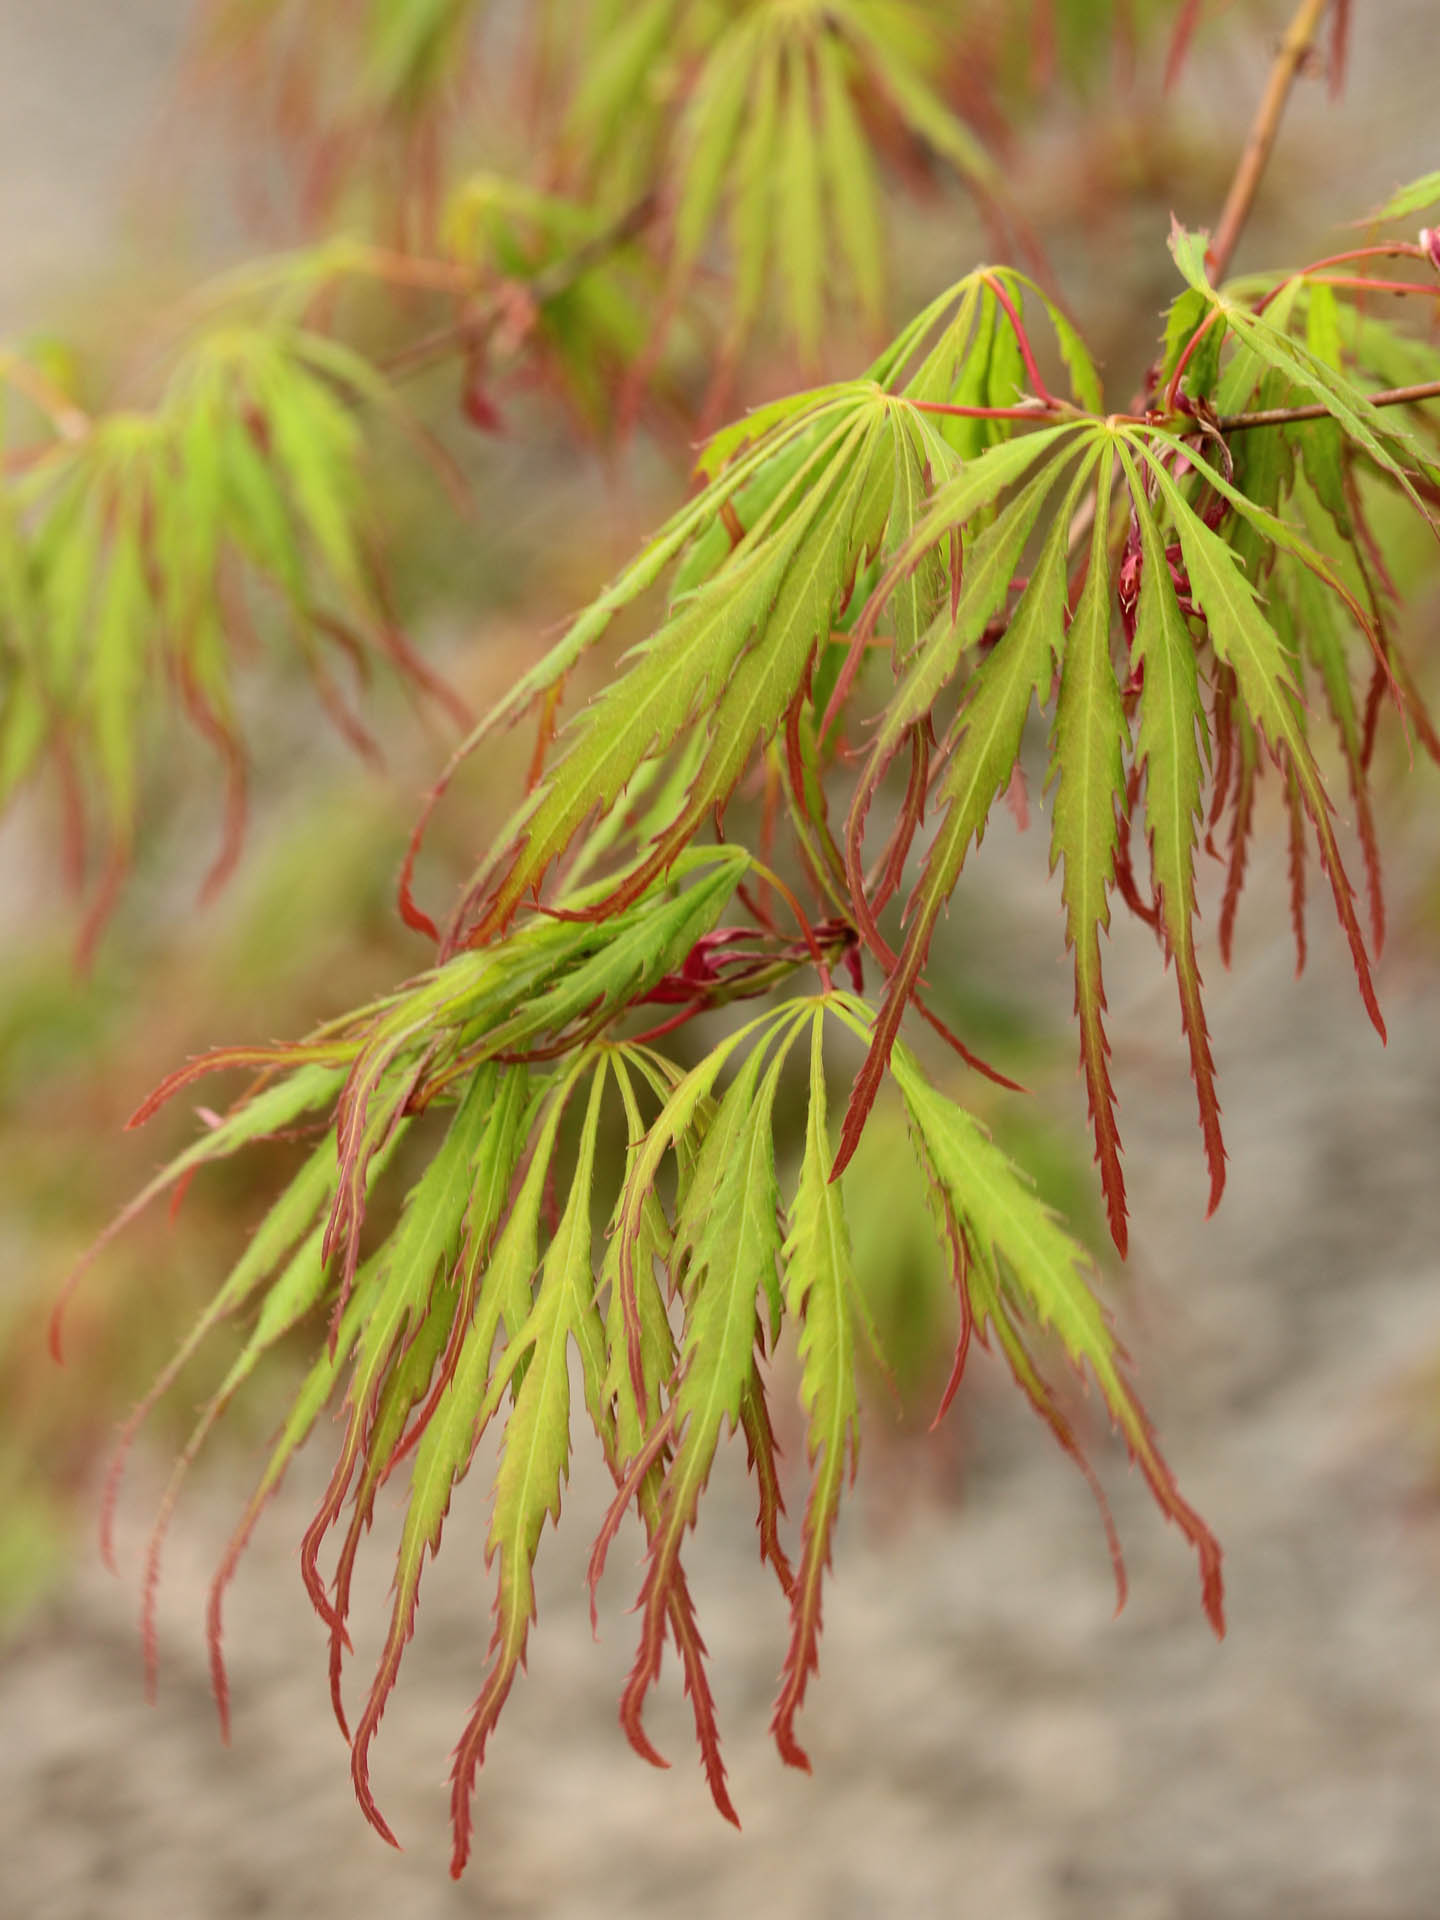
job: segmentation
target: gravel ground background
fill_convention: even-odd
[[[1138,1244],[1123,1326],[1173,1466],[1226,1547],[1231,1632],[1217,1647],[1200,1616],[1193,1564],[1113,1453],[1103,1461],[1130,1559],[1131,1601],[1117,1621],[1105,1548],[1084,1488],[989,1365],[975,1369],[955,1442],[941,1452],[871,1447],[827,1606],[823,1669],[804,1716],[813,1780],[781,1769],[765,1734],[783,1628],[773,1590],[752,1561],[753,1520],[734,1461],[724,1465],[693,1559],[744,1835],[717,1821],[685,1743],[685,1708],[667,1689],[652,1719],[675,1768],[660,1776],[630,1757],[613,1715],[634,1626],[621,1609],[635,1542],[621,1542],[597,1648],[580,1591],[586,1528],[605,1491],[580,1461],[568,1497],[572,1523],[545,1548],[533,1669],[512,1700],[478,1799],[476,1859],[459,1888],[446,1879],[444,1767],[482,1666],[489,1619],[477,1501],[459,1502],[376,1758],[379,1794],[408,1851],[390,1854],[360,1821],[324,1695],[323,1648],[291,1563],[316,1486],[299,1471],[256,1542],[228,1609],[235,1744],[218,1745],[200,1635],[204,1586],[243,1487],[225,1472],[200,1477],[172,1541],[161,1599],[163,1678],[158,1707],[143,1704],[135,1629],[134,1541],[119,1584],[86,1558],[63,1597],[0,1657],[0,1915],[10,1920],[253,1915],[732,1916],[1002,1916],[1004,1920],[1429,1920],[1440,1908],[1440,1527],[1436,1413],[1440,1392],[1440,1037],[1434,964],[1402,937],[1380,976],[1392,1041],[1379,1049],[1318,912],[1310,973],[1295,988],[1278,872],[1260,867],[1240,966],[1212,990],[1232,1172],[1222,1212],[1202,1227],[1203,1180],[1170,989],[1143,944],[1119,943],[1111,992]],[[111,240],[121,157],[158,112],[180,7],[144,0],[117,7],[1,3],[0,324]],[[986,847],[1000,911],[1058,953],[1057,910],[1007,867],[1001,838]],[[1409,115],[1369,168],[1378,190],[1425,165],[1414,57]],[[1425,46],[1434,4],[1376,6],[1394,51]],[[143,1515],[161,1465],[140,1462],[126,1513]]]

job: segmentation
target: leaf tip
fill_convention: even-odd
[[[1222,1148],[1219,1159],[1211,1160],[1211,1183],[1205,1217],[1209,1219],[1214,1215],[1218,1208],[1224,1192],[1226,1181],[1226,1172]]]

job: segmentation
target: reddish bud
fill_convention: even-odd
[[[463,412],[472,425],[482,432],[498,435],[504,431],[504,423],[486,382],[484,361],[478,355],[471,357],[466,366],[461,401]]]
[[[1137,610],[1143,567],[1143,554],[1138,525],[1132,521],[1117,580],[1117,599],[1127,644],[1133,648],[1136,632]]]

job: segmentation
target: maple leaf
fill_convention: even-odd
[[[1210,1209],[1218,1205],[1225,1178],[1214,1067],[1203,1008],[1194,930],[1196,908],[1194,860],[1210,734],[1200,697],[1197,655],[1179,607],[1162,534],[1148,504],[1129,448],[1121,443],[1119,453],[1139,531],[1143,574],[1139,591],[1133,657],[1143,681],[1135,762],[1146,774],[1145,810],[1155,896],[1169,959],[1174,966],[1211,1175]]]
[[[737,1428],[756,1367],[759,1299],[769,1300],[778,1319],[779,1299],[776,1266],[783,1249],[771,1122],[780,1074],[799,1026],[793,1013],[783,1018],[772,1059],[765,1042],[755,1046],[714,1113],[677,1215],[671,1259],[673,1280],[684,1303],[685,1327],[667,1423],[674,1435],[673,1454],[658,1488],[658,1518],[651,1538],[638,1605],[642,1619],[639,1648],[621,1702],[621,1722],[632,1744],[645,1758],[661,1763],[641,1724],[645,1697],[659,1670],[664,1631],[674,1598],[683,1535],[692,1525],[724,1426]],[[734,1820],[717,1748],[707,1745],[703,1754],[713,1796],[721,1811]],[[683,1084],[672,1098],[688,1103],[692,1093]]]
[[[1109,924],[1108,894],[1113,883],[1118,805],[1124,805],[1124,755],[1129,743],[1110,647],[1111,622],[1108,517],[1113,450],[1102,450],[1089,568],[1065,640],[1052,741],[1051,778],[1055,783],[1051,868],[1063,861],[1067,943],[1075,954],[1075,999],[1090,1112],[1112,1236],[1123,1255],[1127,1238],[1125,1194],[1108,1061],[1109,1045],[1101,1022],[1105,1006],[1099,935]]]
[[[1000,1326],[1019,1297],[1039,1326],[1053,1327],[1074,1364],[1090,1367],[1112,1416],[1161,1508],[1195,1547],[1201,1571],[1204,1606],[1217,1635],[1224,1631],[1220,1550],[1209,1530],[1181,1496],[1122,1370],[1123,1355],[1084,1276],[1090,1262],[1022,1177],[970,1116],[938,1095],[925,1080],[913,1056],[901,1046],[894,1055],[894,1072],[931,1174],[949,1217],[964,1237],[972,1271],[981,1280],[980,1313]],[[1053,1415],[1023,1359],[1023,1348],[1004,1340],[1019,1381],[1053,1425]]]
[[[791,1637],[771,1727],[781,1755],[789,1763],[809,1771],[809,1760],[795,1739],[793,1725],[811,1675],[818,1667],[822,1580],[829,1565],[836,1516],[847,1475],[853,1480],[858,1448],[858,1417],[852,1296],[857,1288],[840,1187],[832,1179],[823,1052],[824,1010],[817,1010],[811,1024],[810,1083],[804,1153],[783,1254],[786,1277],[786,1311],[801,1328],[798,1353],[801,1370],[800,1396],[808,1421],[807,1452],[814,1473],[803,1524],[803,1554],[791,1589]]]

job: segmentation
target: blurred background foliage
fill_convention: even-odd
[[[65,1368],[43,1351],[58,1278],[153,1167],[190,1136],[193,1115],[169,1110],[136,1143],[118,1129],[168,1068],[212,1043],[292,1037],[428,963],[426,942],[403,927],[394,883],[423,794],[455,744],[460,711],[481,712],[683,493],[689,451],[722,367],[729,412],[815,376],[853,371],[888,325],[997,246],[1042,268],[1071,303],[1120,397],[1153,357],[1173,270],[1162,245],[1170,211],[1202,225],[1214,216],[1278,9],[1240,2],[1205,9],[1181,84],[1165,91],[1176,0],[984,0],[965,8],[847,0],[844,5],[501,4],[501,0],[180,0],[153,9],[177,46],[161,153],[137,142],[128,240],[59,274],[12,272],[3,309],[23,374],[6,407],[6,470],[21,487],[42,470],[26,512],[116,438],[148,433],[213,452],[220,405],[246,477],[220,490],[240,515],[206,528],[192,487],[175,527],[195,552],[186,631],[225,756],[243,738],[251,821],[237,871],[218,897],[196,898],[218,855],[239,852],[214,770],[217,731],[179,729],[136,692],[161,611],[141,568],[127,588],[137,651],[107,694],[125,763],[101,757],[96,774],[131,871],[83,973],[74,964],[77,933],[96,909],[65,780],[29,778],[0,830],[0,1620],[41,1596],[90,1524],[95,1476],[116,1423],[174,1349],[272,1193],[278,1148],[243,1156],[196,1186],[174,1219],[149,1218],[109,1254],[71,1308]],[[989,842],[975,902],[935,943],[938,1010],[1034,1091],[1028,1101],[966,1087],[1039,1184],[1098,1249],[1102,1239],[1075,1081],[1059,921],[1037,944],[1026,900],[1007,874],[1012,835]],[[927,1423],[948,1372],[955,1320],[899,1110],[879,1109],[858,1159],[852,1227],[894,1377],[874,1382],[876,1402],[899,1405],[901,1433]],[[807,186],[839,214],[831,231],[820,305],[785,262],[786,135],[754,140],[722,221],[701,108],[768,116],[760,63],[738,79],[736,36],[774,30],[770,58],[792,58],[786,35],[829,33],[844,16],[834,59],[882,45],[888,66],[836,71],[832,174]],[[1327,107],[1319,85],[1300,110],[1246,244],[1246,261],[1323,252],[1340,216],[1361,211],[1420,169],[1388,153],[1380,176],[1340,183],[1314,162]],[[507,738],[461,771],[427,841],[416,890],[442,909],[524,779],[529,743]],[[347,369],[332,357],[306,396],[310,426],[273,467],[246,403],[275,413],[279,387],[315,376],[306,341],[356,354],[364,434],[333,399]],[[271,585],[227,622],[238,671],[195,651],[223,603],[213,586],[226,540]],[[145,517],[143,463],[132,444],[116,454],[110,510],[92,540]],[[276,630],[312,635],[316,596],[345,624],[318,697],[313,647],[269,648]],[[266,1432],[287,1384],[264,1379],[222,1447]],[[171,1450],[206,1382],[187,1379],[158,1417],[157,1446]],[[1440,880],[1420,889],[1409,937],[1422,944],[1440,930]],[[1393,572],[1416,578],[1429,560],[1410,537],[1388,553]],[[297,326],[300,351],[260,365],[279,325]],[[643,205],[655,169],[672,184],[656,225]],[[1434,625],[1432,584],[1406,619],[1419,637]],[[282,475],[267,506],[250,469]]]

